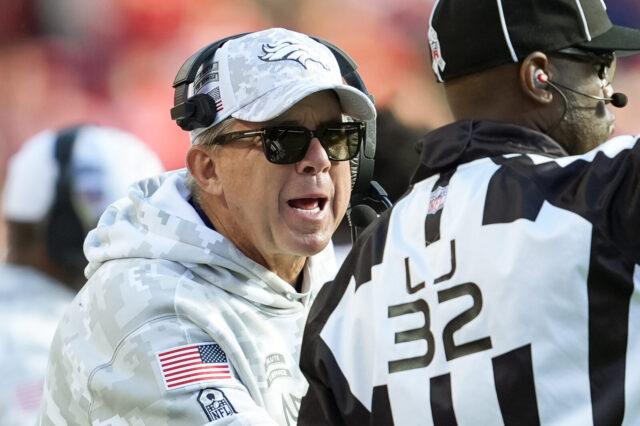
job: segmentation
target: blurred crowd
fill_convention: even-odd
[[[430,129],[450,121],[443,94],[431,75],[427,39],[427,24],[433,0],[295,0],[168,0],[164,1],[136,0],[5,0],[0,18],[0,159],[0,188],[5,176],[7,159],[27,139],[43,129],[84,122],[121,128],[141,138],[160,158],[166,169],[182,168],[189,140],[170,118],[169,110],[173,102],[172,80],[184,60],[202,46],[225,36],[276,26],[280,26],[328,39],[347,51],[360,66],[359,71],[380,109],[398,125],[411,129]],[[619,133],[638,133],[637,118],[630,115],[640,100],[640,63],[632,59],[619,61],[616,82],[629,96],[629,107],[616,111]],[[609,0],[608,5],[613,22],[638,27],[640,7],[636,0]],[[3,232],[0,227],[0,260],[5,253]],[[379,141],[379,145],[393,143],[393,131],[390,137]],[[413,140],[406,145],[414,150]]]

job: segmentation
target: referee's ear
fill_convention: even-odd
[[[541,71],[548,76],[549,72],[549,58],[542,52],[537,51],[530,54],[521,61],[519,73],[520,86],[523,91],[525,96],[537,103],[543,105],[549,104],[553,99],[553,94],[548,85],[541,85],[538,80],[537,74]]]

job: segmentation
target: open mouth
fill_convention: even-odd
[[[287,202],[289,206],[298,211],[307,214],[311,215],[316,214],[322,211],[326,205],[327,199],[325,198],[302,198],[298,199],[292,199]]]

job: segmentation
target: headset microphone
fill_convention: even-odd
[[[543,88],[550,86],[559,91],[558,87],[592,99],[611,103],[614,107],[621,108],[626,106],[628,102],[628,97],[622,93],[614,93],[610,98],[591,95],[566,86],[555,81],[550,80],[547,74],[543,71],[539,69],[534,73],[534,83],[536,87]]]
[[[350,218],[352,226],[361,228],[365,228],[370,224],[377,219],[378,215],[375,209],[365,204],[361,204],[354,206],[351,210],[351,214]]]
[[[366,228],[370,224],[378,218],[378,214],[374,208],[366,204],[358,204],[351,208],[349,213],[347,216],[350,226],[352,243],[355,243],[358,234],[357,230]]]
[[[611,104],[616,107],[621,108],[626,106],[628,102],[628,98],[625,94],[617,92],[618,93],[614,93],[611,97]]]

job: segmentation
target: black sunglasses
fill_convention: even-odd
[[[565,56],[578,61],[592,63],[598,66],[598,75],[601,80],[605,80],[608,84],[612,82],[615,70],[615,65],[614,61],[616,56],[614,52],[601,52],[591,51],[574,47],[568,47],[555,52],[553,53],[563,56]]]
[[[214,139],[213,143],[222,144],[231,142],[242,138],[261,137],[264,153],[268,161],[277,164],[289,164],[301,161],[304,157],[313,138],[317,137],[331,160],[336,161],[352,160],[358,154],[359,148],[365,137],[365,123],[355,121],[353,122],[324,124],[317,126],[316,130],[312,130],[299,126],[275,126],[254,130],[240,131],[224,134]]]

